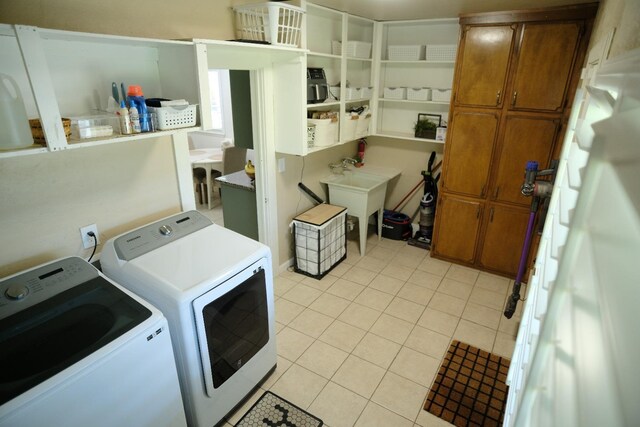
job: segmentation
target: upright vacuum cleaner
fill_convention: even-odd
[[[437,183],[440,177],[440,173],[435,179],[433,176],[432,167],[436,157],[435,150],[429,158],[427,171],[422,171],[424,183],[424,194],[420,202],[420,212],[419,229],[411,239],[409,239],[408,244],[426,249],[430,248],[432,238],[436,207],[438,194]]]
[[[549,199],[552,193],[558,161],[554,160],[551,165],[551,168],[539,171],[537,161],[531,161],[527,162],[525,172],[525,181],[521,188],[521,193],[526,196],[533,196],[531,205],[529,218],[517,274],[513,287],[512,292],[506,303],[504,314],[507,319],[510,319],[513,315],[520,299],[520,294],[521,282],[525,271],[534,225],[536,214],[541,203],[546,207]],[[551,181],[537,180],[538,176],[551,176]],[[541,231],[546,212],[539,228]]]

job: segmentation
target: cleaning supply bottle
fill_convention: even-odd
[[[138,110],[136,106],[136,104],[134,100],[130,100],[129,102],[130,104],[129,113],[132,130],[133,133],[140,133],[141,131],[141,125]]]
[[[0,149],[13,149],[29,147],[33,144],[33,139],[23,100],[16,82],[8,75],[0,73]],[[12,85],[12,90],[10,90],[8,84]]]
[[[125,101],[121,99],[120,103],[120,107],[117,113],[119,120],[120,124],[121,134],[125,135],[129,135],[133,132],[131,120],[128,109],[126,108]]]
[[[134,102],[139,114],[140,130],[142,132],[147,132],[151,131],[148,112],[144,96],[140,85],[130,85],[128,88],[127,99],[130,103],[132,101]]]

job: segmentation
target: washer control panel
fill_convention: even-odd
[[[113,244],[118,258],[124,261],[129,261],[176,240],[213,224],[213,222],[208,218],[196,211],[188,211],[159,221],[145,226],[116,238]]]
[[[58,260],[8,278],[0,282],[0,319],[7,317],[78,285],[99,276],[98,271],[90,264],[78,257],[71,257]]]

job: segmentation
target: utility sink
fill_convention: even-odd
[[[344,175],[332,175],[322,179],[321,183],[327,184],[329,191],[329,202],[334,205],[346,207],[348,215],[359,217],[359,227],[360,253],[362,257],[365,253],[368,218],[373,212],[378,212],[378,236],[380,240],[382,228],[382,221],[387,184],[391,178],[390,176],[380,175],[356,171],[345,171]]]

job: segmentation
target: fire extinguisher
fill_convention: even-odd
[[[358,143],[358,146],[357,159],[360,163],[364,163],[365,148],[366,144],[366,140],[364,139],[360,139]]]

